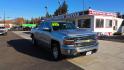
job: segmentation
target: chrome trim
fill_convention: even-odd
[[[65,55],[74,55],[79,53],[88,51],[96,49],[98,49],[98,44],[95,45],[82,47],[69,46],[62,46],[61,49],[61,53]],[[70,52],[70,53],[69,54],[69,52]]]

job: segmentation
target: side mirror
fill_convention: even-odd
[[[43,31],[46,31],[51,32],[51,29],[49,28],[43,28]]]

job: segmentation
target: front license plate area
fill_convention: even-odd
[[[92,53],[92,51],[88,51],[87,53],[86,51],[86,55],[91,55]]]

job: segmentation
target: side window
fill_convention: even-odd
[[[42,29],[44,27],[45,23],[46,22],[41,22],[43,23],[39,23],[41,24],[37,27],[40,29]]]
[[[48,23],[50,22],[43,22],[39,25],[39,29],[43,30],[41,29],[45,28],[51,28],[50,24]]]
[[[50,22],[45,22],[44,24],[44,28],[51,28],[51,27],[49,23]]]
[[[96,28],[103,28],[104,26],[104,19],[96,19]]]
[[[106,27],[112,27],[112,20],[106,19]]]
[[[118,26],[118,22],[119,21],[115,20],[115,26]]]
[[[92,20],[88,19],[82,19],[78,20],[78,27],[81,28],[90,28],[91,26],[91,22],[90,21]]]
[[[117,20],[114,20],[114,23],[113,30],[117,30],[118,22]]]

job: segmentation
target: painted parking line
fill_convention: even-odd
[[[21,37],[25,39],[31,39],[30,36],[30,32],[28,31],[13,31],[13,33],[14,33]]]

